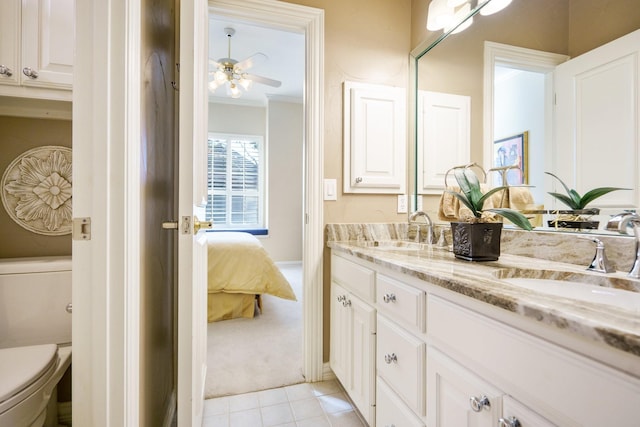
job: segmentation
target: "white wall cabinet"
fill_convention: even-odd
[[[346,255],[332,255],[331,366],[355,403],[362,396],[375,396],[375,407],[356,405],[372,427],[374,418],[378,426],[483,427],[525,427],[635,425],[640,404],[640,379],[592,359],[588,348],[573,349],[545,340],[537,324],[528,329],[525,321],[516,328],[502,318],[502,310],[476,301],[434,285]],[[377,381],[364,374],[376,369]],[[370,341],[365,338],[367,330],[377,333]],[[366,351],[376,353],[375,361],[366,357]],[[362,371],[354,370],[354,364],[361,364]],[[354,378],[359,378],[356,388],[352,385]],[[377,316],[377,327],[370,323]],[[344,304],[352,309],[344,312]]]
[[[370,426],[375,425],[375,384],[376,316],[371,301],[367,302],[356,295],[358,287],[372,279],[374,272],[343,259],[332,258],[340,267],[332,276],[330,313],[331,317],[330,324],[330,364],[333,371],[349,395],[353,402]],[[335,282],[340,281],[345,287]]]
[[[344,181],[343,192],[351,193],[404,194],[406,190],[406,154],[407,150],[406,129],[406,90],[402,88],[345,81],[344,86]]]
[[[0,95],[6,96],[70,101],[73,78],[74,46],[75,36],[75,11],[74,0],[3,0],[0,4],[0,26],[3,30],[0,42]]]

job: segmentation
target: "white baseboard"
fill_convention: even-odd
[[[168,406],[167,406],[163,423],[163,427],[171,427],[173,424],[173,419],[175,415],[176,411],[176,393],[174,389],[171,394]]]
[[[329,364],[328,362],[323,364],[322,380],[325,381],[337,379],[334,373],[331,369]]]
[[[278,262],[273,262],[278,266],[300,266],[302,265],[302,261],[276,261]]]

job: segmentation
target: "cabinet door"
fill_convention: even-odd
[[[0,3],[0,30],[1,34],[0,41],[0,83],[5,84],[17,85],[19,82],[19,77],[21,73],[19,67],[20,25],[20,13],[21,9],[19,0],[2,0]]]
[[[350,397],[369,425],[373,426],[375,397],[375,355],[376,347],[375,324],[375,309],[351,294],[347,300],[347,305],[351,310],[352,339],[351,358],[351,383],[348,392]]]
[[[427,351],[427,367],[426,371],[427,393],[427,424],[431,427],[447,427],[451,426],[462,427],[492,427],[498,425],[499,416],[502,412],[502,393],[494,387],[430,346]]]
[[[406,96],[404,88],[368,84],[346,81],[344,85],[344,193],[371,193],[404,194],[406,185]]]
[[[75,27],[75,15],[74,0],[24,0],[22,12],[22,70],[27,68],[37,73],[37,77],[30,77],[20,70],[21,81],[24,86],[42,87],[64,89],[71,89],[73,80],[74,43]]]
[[[341,286],[332,281],[331,288],[330,319],[330,365],[332,370],[338,379],[347,390],[351,387],[349,376],[349,362],[351,358],[351,319],[350,312],[345,303],[349,293]]]
[[[379,427],[424,427],[424,423],[419,419],[387,385],[382,379],[378,377],[376,391],[376,425]]]

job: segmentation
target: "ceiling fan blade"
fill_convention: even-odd
[[[234,68],[237,68],[243,71],[245,71],[252,67],[256,65],[264,62],[267,60],[267,56],[262,53],[255,53],[255,54],[235,64]]]
[[[282,83],[280,81],[261,76],[252,74],[244,73],[243,76],[246,79],[250,80],[254,82],[263,84],[274,87],[280,87]]]

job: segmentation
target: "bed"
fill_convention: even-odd
[[[211,232],[207,234],[208,258],[208,322],[231,319],[240,317],[253,318],[257,306],[261,310],[261,295],[268,294],[285,299],[296,301],[295,294],[289,283],[269,256],[258,239],[249,233],[239,232]]]

